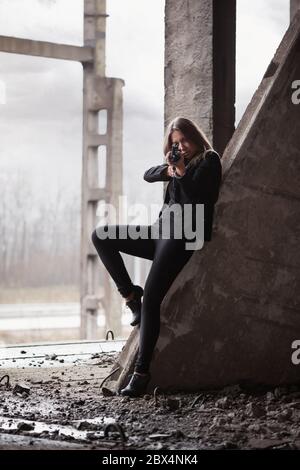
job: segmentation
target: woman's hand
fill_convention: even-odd
[[[167,169],[167,175],[171,177],[174,177],[175,175],[175,171],[172,166],[168,166]]]
[[[179,160],[175,163],[173,163],[170,159],[171,155],[171,151],[170,151],[166,154],[165,158],[167,163],[168,163],[169,167],[167,168],[167,172],[168,176],[173,177],[174,177],[175,173],[175,171],[176,169],[176,173],[181,176],[181,175],[185,174],[184,156],[183,158],[182,154],[180,160]]]

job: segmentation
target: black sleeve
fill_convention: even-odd
[[[198,165],[194,171],[190,171],[176,181],[182,186],[185,193],[192,199],[201,199],[206,202],[207,201],[214,203],[218,200],[219,190],[222,178],[222,167],[218,153],[213,151],[207,153],[204,160]]]
[[[144,180],[151,183],[151,182],[164,181],[168,181],[172,179],[170,176],[166,175],[166,169],[169,165],[166,163],[161,165],[153,167],[152,167],[144,173]]]

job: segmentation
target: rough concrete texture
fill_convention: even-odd
[[[215,149],[219,152],[223,152],[234,131],[235,113],[235,52],[236,0],[228,0],[221,2],[214,0],[200,0],[192,2],[166,0],[165,11],[165,127],[174,116],[182,115],[195,120],[203,129],[214,144]]]
[[[192,390],[222,387],[229,384],[274,385],[300,382],[300,366],[292,363],[292,341],[300,339],[300,253],[299,249],[300,219],[299,203],[300,199],[300,137],[298,128],[300,105],[292,104],[292,82],[300,78],[300,13],[298,13],[287,32],[226,151],[223,158],[224,179],[216,209],[214,239],[193,255],[171,287],[163,302],[161,311],[162,327],[151,370],[152,381],[150,385],[182,390]],[[120,362],[124,370],[114,384],[117,388],[124,383],[135,359],[138,330],[134,330],[120,357]]]
[[[52,43],[48,42],[16,38],[14,37],[0,36],[0,52],[22,54],[50,58],[78,61],[85,63],[89,63],[93,61],[93,49],[90,47],[83,47]]]
[[[290,0],[290,19],[292,20],[297,11],[300,7],[300,0]]]
[[[213,91],[212,84],[213,63],[212,48],[212,1],[187,2],[183,0],[176,1],[166,0],[165,15],[165,117],[165,124],[178,115],[188,116],[200,124],[209,137],[212,138],[212,95]]]

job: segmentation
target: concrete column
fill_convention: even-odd
[[[216,0],[200,0],[193,2],[182,0],[174,1],[166,0],[165,13],[165,126],[174,116],[181,115],[193,119],[201,126],[213,142],[215,149],[221,153],[234,132],[235,110],[235,46],[236,0],[225,0],[221,2]]]
[[[122,192],[122,130],[123,126],[122,103],[122,89],[124,82],[119,79],[105,77],[105,42],[106,20],[106,0],[85,0],[84,7],[84,44],[93,48],[94,54],[94,59],[93,63],[84,64],[83,129],[82,198],[82,222],[81,261],[81,339],[88,339],[97,338],[97,317],[100,301],[105,309],[106,319],[106,328],[112,330],[117,337],[121,331],[121,298],[109,275],[99,260],[97,253],[91,242],[91,233],[97,224],[96,215],[98,203],[102,200],[113,205],[118,211],[118,199]],[[106,110],[106,132],[100,134],[99,127],[99,114],[101,110]],[[103,283],[104,299],[100,299],[100,269],[104,269]],[[105,172],[105,187],[99,187],[100,172]],[[99,151],[101,146],[104,150],[105,161],[99,159],[101,155]]]
[[[106,26],[106,19],[108,15],[106,13],[106,0],[85,0],[84,5],[84,45],[93,47],[95,55],[93,69],[94,74],[98,76],[105,76],[105,48]]]
[[[216,150],[222,154],[227,144],[233,135],[235,128],[235,115],[236,75],[235,71],[236,61],[236,0],[226,0],[221,2],[218,0],[214,0],[213,3],[213,144]]]
[[[300,7],[300,0],[290,0],[290,20],[291,22],[295,14]]]

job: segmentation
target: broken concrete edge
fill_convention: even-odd
[[[120,390],[127,385],[130,376],[133,372],[135,360],[138,352],[138,343],[139,337],[138,332],[138,328],[134,328],[118,357],[112,366],[107,376],[102,383],[101,389],[103,396],[107,397],[112,396],[119,395]],[[192,387],[173,388],[171,387],[161,387],[151,379],[147,388],[147,393],[153,393],[156,389],[158,395],[162,394],[185,393],[219,393],[221,389],[225,391],[232,389],[248,392],[265,393],[277,387],[284,386],[295,386],[300,388],[300,381],[292,380],[288,382],[284,380],[280,383],[263,383],[259,381],[255,382],[243,379],[236,383],[224,382],[217,390],[214,384],[208,384],[200,388],[196,386]],[[156,349],[154,352],[154,360],[155,358]]]
[[[119,393],[120,389],[127,385],[128,376],[133,373],[134,363],[138,350],[138,342],[139,338],[138,331],[138,327],[135,327],[131,333],[127,341],[115,362],[112,366],[107,378],[101,387],[103,395],[107,396],[111,395],[115,395]],[[133,361],[127,361],[128,354],[135,359]],[[112,373],[115,369],[114,375]],[[109,376],[110,374],[112,374],[110,378]]]
[[[241,151],[243,146],[247,145],[249,137],[249,132],[254,122],[259,115],[264,112],[264,107],[273,85],[280,78],[287,55],[289,55],[293,49],[293,46],[298,39],[300,34],[300,10],[295,16],[278,47],[273,58],[270,63],[259,85],[245,111],[233,135],[226,148],[222,157],[222,171],[223,175],[222,182],[226,179],[235,159]]]
[[[259,382],[256,383],[248,381],[242,380],[235,384],[230,382],[222,384],[217,390],[214,384],[203,386],[205,387],[184,387],[180,388],[168,387],[160,387],[150,382],[146,391],[147,394],[153,394],[154,398],[160,395],[187,393],[212,394],[218,394],[222,391],[232,393],[247,393],[264,394],[274,390],[279,387],[295,387],[300,388],[300,381],[283,382],[282,384],[278,383],[273,383],[267,384]],[[116,380],[111,380],[107,386],[106,384],[101,388],[103,396],[107,397],[119,395],[120,388],[128,384],[124,381],[128,378],[126,373],[123,369]]]

